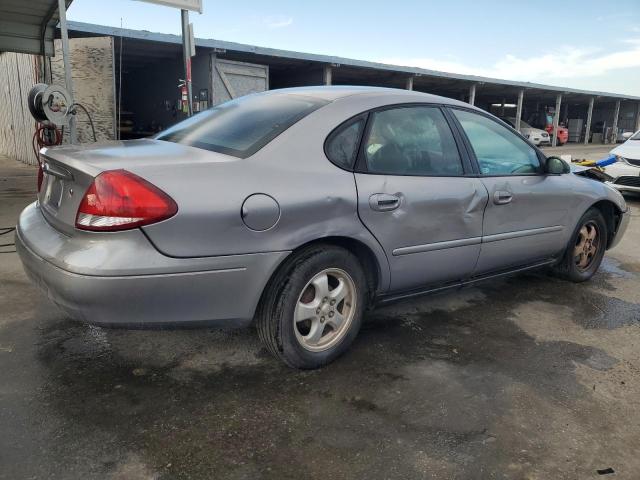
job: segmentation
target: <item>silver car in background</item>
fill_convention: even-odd
[[[345,351],[357,335],[366,309],[379,303],[467,284],[512,272],[549,265],[568,280],[585,281],[595,273],[605,252],[621,239],[630,217],[622,195],[603,183],[569,171],[569,166],[556,157],[547,158],[514,130],[488,113],[458,101],[412,91],[358,87],[312,87],[270,91],[233,100],[184,121],[150,139],[54,148],[44,151],[43,179],[37,201],[22,211],[15,242],[28,275],[71,317],[101,325],[162,325],[182,323],[242,327],[254,323],[269,350],[293,367],[313,368],[326,364]]]

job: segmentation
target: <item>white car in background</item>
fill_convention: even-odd
[[[524,121],[522,119],[520,122],[520,131],[522,135],[526,138],[532,143],[537,146],[544,145],[550,145],[551,142],[549,134],[545,130],[539,129],[533,127]],[[501,119],[510,125],[515,129],[516,117],[505,117]]]
[[[632,135],[622,144],[611,150],[611,153],[617,157],[617,162],[610,165],[605,168],[605,172],[613,178],[609,184],[615,188],[621,191],[640,192],[640,130]]]

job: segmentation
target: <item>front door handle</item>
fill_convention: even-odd
[[[498,190],[499,191],[495,191],[493,198],[495,204],[497,205],[501,205],[508,204],[512,201],[513,197],[512,193],[508,191]]]
[[[381,212],[394,210],[398,208],[400,204],[400,197],[396,195],[382,193],[378,193],[370,196],[369,201],[370,208],[376,211],[381,211]]]

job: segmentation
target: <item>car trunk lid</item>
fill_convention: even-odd
[[[105,171],[124,169],[145,178],[176,174],[176,167],[192,163],[219,163],[233,161],[233,157],[178,144],[150,139],[131,141],[111,142],[50,148],[42,150],[43,170],[43,182],[37,197],[44,216],[53,227],[68,235],[74,235],[79,232],[75,227],[76,216],[83,197],[97,175]]]

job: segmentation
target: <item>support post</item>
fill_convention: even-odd
[[[552,146],[556,148],[558,140],[557,135],[559,123],[560,111],[562,99],[562,94],[557,94],[553,123],[553,133]]]
[[[518,98],[517,105],[515,123],[515,128],[519,133],[521,129],[520,125],[521,121],[523,107],[524,89],[521,89],[518,94]]]
[[[584,144],[586,145],[590,142],[589,141],[591,130],[592,117],[594,105],[594,101],[595,101],[594,97],[590,97],[589,105],[587,115]]]
[[[324,66],[323,77],[323,84],[328,86],[332,85],[332,66],[330,65],[326,65]]]
[[[637,103],[636,116],[635,127],[634,131],[640,131],[640,102]]]
[[[192,116],[193,112],[193,97],[192,92],[191,69],[191,51],[190,44],[189,14],[188,10],[183,9],[181,10],[182,30],[182,35],[183,51],[184,63],[185,81],[187,89],[188,101],[188,116]]]
[[[476,84],[474,83],[470,86],[469,91],[469,104],[473,106],[474,104],[475,106],[476,88]]]
[[[413,76],[406,78],[406,84],[405,88],[408,90],[413,90],[414,77]]]
[[[501,117],[504,117],[505,115],[505,107],[506,99],[503,98],[501,104]]]
[[[60,24],[62,48],[63,52],[63,59],[65,75],[65,85],[70,95],[71,105],[68,107],[71,108],[74,103],[73,84],[71,70],[69,47],[66,14],[66,0],[58,0],[59,20]],[[74,115],[70,115],[69,122],[69,140],[71,144],[77,143],[76,119]]]
[[[618,132],[617,133],[618,125],[618,121],[620,110],[621,103],[620,100],[617,100],[615,105],[615,109],[612,130],[612,136],[611,143],[615,143],[617,142],[617,138]]]

